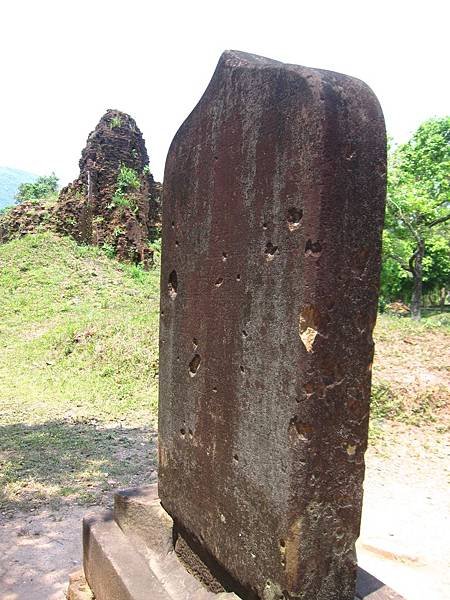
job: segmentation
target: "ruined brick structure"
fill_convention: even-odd
[[[80,176],[61,191],[55,210],[55,220],[57,231],[70,235],[78,241],[101,246],[108,245],[117,255],[119,259],[145,263],[151,258],[148,243],[153,229],[159,222],[159,189],[150,172],[149,160],[143,137],[134,120],[128,115],[116,110],[108,110],[88,138],[80,160]]]

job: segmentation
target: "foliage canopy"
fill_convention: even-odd
[[[450,284],[450,237],[448,225],[450,218],[450,117],[431,119],[423,123],[409,141],[390,153],[386,221],[383,239],[384,249],[382,276],[382,295],[387,299],[411,300],[413,314],[421,304],[422,292],[429,295]]]
[[[54,172],[50,176],[40,176],[34,183],[23,183],[20,185],[16,194],[16,200],[18,204],[19,202],[37,200],[50,197],[54,195],[58,192],[58,179]]]

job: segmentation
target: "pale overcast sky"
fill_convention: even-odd
[[[0,98],[0,165],[19,168],[44,175],[55,170],[63,185],[77,176],[80,153],[88,135],[107,108],[119,108],[134,117],[146,140],[155,179],[162,180],[165,157],[173,135],[203,93],[222,51],[229,48],[255,53],[286,62],[338,71],[363,79],[376,93],[384,110],[389,134],[398,142],[405,141],[424,119],[450,113],[448,46],[449,2],[445,0],[306,0],[239,1],[89,0],[0,0],[0,47],[2,88]]]

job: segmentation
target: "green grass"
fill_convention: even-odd
[[[108,258],[100,251],[48,233],[22,237],[0,246],[0,305],[3,311],[0,326],[0,391],[1,413],[0,440],[0,485],[4,503],[22,504],[34,495],[50,499],[66,495],[78,500],[98,498],[109,477],[115,486],[129,484],[137,473],[151,467],[150,428],[155,421],[157,403],[159,274],[157,270],[146,272],[138,267],[125,265]],[[135,439],[140,449],[135,461],[113,460],[121,452],[127,453],[127,438]]]
[[[421,333],[436,330],[441,330],[450,333],[450,312],[431,311],[426,309],[422,311],[422,317],[420,321],[414,321],[408,316],[400,316],[385,314],[378,315],[377,324],[377,330],[385,335],[389,335],[393,333],[417,334],[420,335]]]

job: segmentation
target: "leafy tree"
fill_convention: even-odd
[[[409,142],[397,148],[390,156],[387,203],[386,223],[384,235],[384,259],[382,275],[382,292],[388,295],[398,295],[404,298],[410,291],[411,297],[411,316],[415,319],[419,319],[423,293],[432,291],[438,286],[448,285],[450,274],[450,238],[448,224],[450,217],[450,117],[429,119],[420,126]]]
[[[15,197],[17,203],[25,201],[36,200],[49,197],[56,194],[58,190],[58,179],[54,172],[50,176],[40,176],[34,183],[22,183],[19,187]]]

